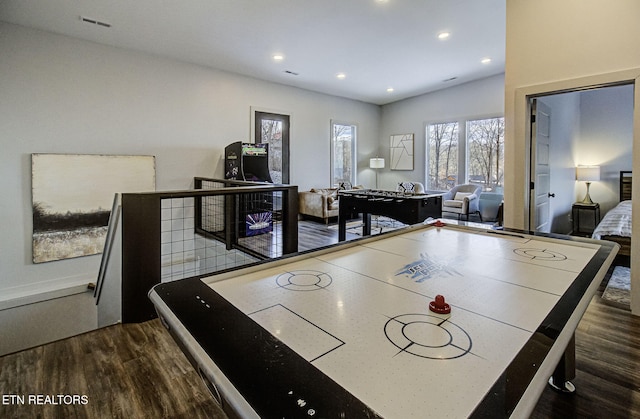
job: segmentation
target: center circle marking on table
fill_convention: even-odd
[[[276,279],[276,283],[283,288],[294,291],[312,291],[322,289],[328,287],[332,282],[332,278],[328,273],[312,270],[296,270],[280,274]]]

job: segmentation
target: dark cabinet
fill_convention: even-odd
[[[575,203],[572,207],[573,235],[582,236],[591,236],[595,228],[600,223],[600,208],[598,203],[592,204]]]

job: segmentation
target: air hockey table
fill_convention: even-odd
[[[162,321],[230,418],[361,418],[528,417],[548,381],[569,392],[570,358],[575,329],[618,250],[615,243],[563,236],[531,235],[514,231],[500,231],[439,223],[430,225],[418,225],[244,268],[218,275],[159,284],[149,294]]]

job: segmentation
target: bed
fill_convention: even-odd
[[[612,209],[608,211],[596,228],[593,233],[592,238],[612,241],[618,243],[621,247],[618,255],[630,256],[631,238],[631,225],[632,219],[631,214],[632,200],[631,202],[632,175],[632,171],[620,171],[620,201],[618,205]]]

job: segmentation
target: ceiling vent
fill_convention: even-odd
[[[112,26],[110,23],[108,23],[91,18],[83,16],[80,16],[80,19],[82,22],[96,25],[104,27],[109,28]]]

